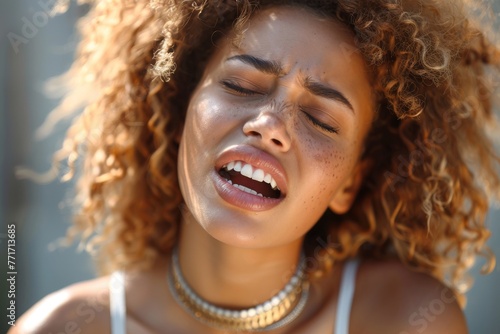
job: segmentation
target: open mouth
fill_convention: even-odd
[[[233,186],[241,190],[254,195],[267,198],[277,199],[281,197],[281,191],[278,187],[276,182],[270,174],[249,164],[242,161],[233,161],[225,165],[217,172]]]

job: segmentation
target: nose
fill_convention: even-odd
[[[290,149],[291,139],[285,125],[282,120],[277,117],[278,116],[271,112],[263,112],[256,117],[251,119],[244,124],[243,131],[246,136],[256,137],[262,140],[263,144],[269,147],[273,147],[278,150],[284,152],[288,151]]]

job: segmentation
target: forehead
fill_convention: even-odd
[[[315,80],[345,91],[351,96],[357,109],[373,112],[375,101],[370,76],[365,62],[354,42],[354,34],[348,27],[335,19],[323,17],[311,10],[299,7],[285,6],[266,8],[254,14],[241,31],[233,32],[225,39],[221,40],[219,46],[205,69],[205,75],[211,72],[232,56],[240,54],[246,54],[278,63],[282,67],[284,75],[289,74],[298,74],[301,78],[309,77]]]
[[[340,22],[331,18],[323,17],[309,9],[289,6],[279,6],[265,9],[256,13],[250,20],[241,33],[236,36],[233,45],[234,49],[250,50],[259,54],[256,55],[266,58],[278,57],[284,62],[294,63],[298,60],[305,59],[309,60],[312,65],[324,65],[336,60],[366,69],[364,61],[357,51],[354,41],[354,35],[350,29]]]
[[[260,58],[278,61],[284,66],[284,70],[292,70],[294,67],[313,72],[305,75],[314,75],[318,80],[325,76],[331,76],[344,78],[351,77],[371,83],[369,72],[365,62],[354,42],[354,33],[347,26],[335,19],[324,17],[310,9],[294,6],[277,6],[264,9],[255,13],[243,28],[237,32],[233,31],[226,39],[221,40],[223,47],[216,51],[220,56],[223,48],[227,57],[229,53],[236,54],[247,53]]]
[[[285,6],[279,6],[264,9],[254,14],[241,31],[234,31],[219,41],[215,51],[205,68],[203,79],[219,74],[226,69],[227,61],[236,55],[246,54],[276,63],[282,68],[283,76],[287,78],[311,79],[341,91],[350,99],[355,110],[359,110],[371,118],[375,108],[375,96],[370,75],[365,62],[354,42],[354,35],[348,27],[334,19],[322,17],[311,10],[299,7]]]

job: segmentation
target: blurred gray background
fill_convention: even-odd
[[[42,185],[30,181],[15,179],[14,172],[15,166],[24,165],[40,172],[46,171],[50,166],[52,153],[60,147],[68,122],[62,122],[49,138],[36,142],[34,133],[57,102],[46,97],[43,91],[43,85],[48,79],[65,71],[70,65],[78,38],[74,26],[76,20],[85,13],[86,8],[76,6],[74,2],[66,14],[53,17],[43,16],[43,4],[50,4],[52,0],[2,0],[0,4],[0,29],[2,40],[0,47],[0,177],[0,264],[2,273],[6,273],[7,233],[6,224],[16,224],[16,262],[17,270],[16,303],[18,316],[42,297],[69,284],[94,277],[93,267],[88,255],[77,251],[76,246],[49,250],[49,244],[64,236],[71,219],[71,209],[64,205],[66,196],[71,196],[71,184],[62,184],[58,182]],[[500,265],[488,276],[479,275],[480,261],[473,272],[475,283],[468,295],[468,303],[465,311],[471,334],[500,334]],[[500,211],[491,211],[488,221],[493,234],[489,244],[495,253],[500,257]],[[7,306],[6,279],[0,281],[2,310]],[[7,37],[10,32],[24,38],[15,48]],[[6,331],[7,321],[3,310],[0,319],[0,334]],[[26,30],[27,21],[37,24],[34,30]],[[500,13],[500,0],[494,2],[495,11]]]

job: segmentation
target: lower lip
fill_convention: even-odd
[[[212,179],[217,192],[223,200],[237,207],[251,211],[264,211],[272,209],[282,202],[283,198],[278,198],[278,199],[262,197],[250,194],[239,189],[230,184],[226,179],[221,176],[214,170],[212,174]]]

